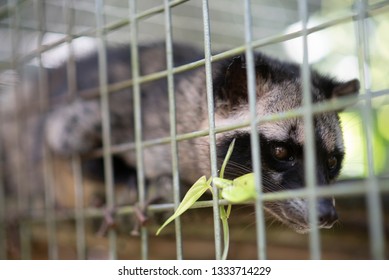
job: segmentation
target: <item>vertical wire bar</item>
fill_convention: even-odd
[[[19,233],[21,252],[21,259],[31,259],[31,248],[29,224],[23,219],[27,213],[28,199],[28,194],[26,186],[23,181],[23,174],[26,170],[22,155],[23,150],[21,134],[23,130],[22,125],[22,119],[24,116],[20,106],[21,104],[21,97],[19,92],[14,91],[13,96],[15,103],[15,107],[16,111],[13,117],[16,118],[15,137],[15,142],[19,149],[17,150],[15,155],[16,159],[16,164],[15,168],[16,180],[15,180],[17,191],[17,207],[19,223]],[[20,44],[19,38],[20,24],[20,10],[17,1],[8,0],[8,5],[10,8],[15,7],[10,22],[11,30],[10,34],[11,42],[11,68],[17,72],[19,66],[18,55]]]
[[[3,170],[4,166],[3,157],[3,152],[1,134],[0,136],[0,260],[4,260],[7,259],[7,240],[6,217],[6,212],[5,189],[4,174]],[[0,131],[3,130],[2,126],[3,124],[3,120],[0,115]],[[2,110],[1,105],[0,103],[0,110]]]
[[[100,99],[102,119],[103,148],[104,170],[104,174],[106,190],[105,189],[106,197],[106,210],[110,211],[114,209],[115,205],[114,189],[113,166],[111,148],[111,133],[110,120],[109,101],[108,88],[107,65],[106,40],[106,36],[103,29],[104,25],[104,0],[96,0],[96,34],[98,54],[99,69],[99,77]],[[117,235],[114,229],[110,228],[108,232],[109,248],[109,259],[117,259]]]
[[[43,152],[43,157],[44,161],[43,165],[44,181],[44,190],[45,198],[44,196],[45,206],[45,221],[47,234],[48,246],[48,259],[58,259],[59,254],[58,253],[57,239],[56,232],[57,228],[56,223],[56,217],[54,209],[55,198],[54,197],[54,190],[52,189],[54,185],[53,170],[51,165],[52,159],[50,152],[46,146]]]
[[[18,24],[19,20],[18,17],[19,9],[15,0],[8,0],[7,4],[9,8],[9,23],[11,55],[10,64],[10,68],[17,72],[18,63],[17,59],[18,55],[17,53],[18,49],[18,39],[19,31]],[[16,189],[17,201],[17,207],[19,223],[21,221],[20,216],[22,212],[21,207],[22,203],[20,197],[20,188],[22,184],[21,179],[21,173],[20,162],[21,158],[20,151],[20,146],[18,150],[19,151],[15,151],[15,160],[16,164],[12,166],[16,169],[14,169]],[[16,118],[15,137],[15,141],[19,147],[20,139],[20,110],[18,100],[21,98],[17,96],[17,91],[12,92],[12,97],[15,103],[15,111],[11,118]],[[21,259],[27,259],[27,256],[24,255],[26,242],[22,230],[20,226],[19,231],[19,236],[21,244]],[[11,12],[14,6],[14,13]]]
[[[368,185],[366,198],[367,202],[369,222],[369,229],[371,252],[372,258],[377,259],[385,259],[385,245],[382,210],[382,202],[380,198],[380,191],[378,182],[374,168],[373,132],[374,124],[371,98],[370,83],[370,79],[366,69],[369,64],[369,60],[367,20],[367,11],[368,3],[364,0],[359,0],[355,2],[358,13],[357,28],[357,45],[359,68],[361,82],[364,93],[366,97],[362,108],[363,120],[363,129],[366,136],[366,143],[368,167],[368,174],[367,183]]]
[[[208,0],[203,0],[202,3],[203,23],[204,39],[205,67],[206,77],[207,99],[208,108],[209,130],[210,151],[211,167],[211,173],[212,177],[217,177],[217,166],[215,126],[214,107],[213,87],[212,72],[212,67],[211,63],[212,61],[211,48],[210,25],[209,11]],[[222,246],[221,242],[222,238],[220,221],[219,198],[219,193],[217,187],[213,185],[213,202],[214,224],[215,246],[215,259],[221,259]]]
[[[311,259],[320,259],[321,255],[320,241],[320,237],[317,218],[318,214],[317,208],[316,179],[316,155],[313,120],[312,103],[312,98],[310,88],[310,75],[308,55],[308,43],[307,38],[308,34],[307,30],[308,16],[308,6],[306,0],[299,0],[299,12],[302,25],[303,57],[303,63],[301,67],[302,84],[303,94],[304,119],[305,143],[304,154],[306,190],[308,194],[309,221],[311,229],[309,237],[310,251]]]
[[[251,141],[251,155],[253,163],[253,167],[255,178],[255,183],[257,194],[257,198],[255,203],[256,215],[257,250],[258,258],[261,259],[266,259],[266,237],[264,213],[263,209],[262,190],[262,180],[260,154],[261,152],[259,146],[259,134],[257,128],[256,118],[257,114],[256,101],[256,90],[255,67],[255,61],[252,44],[252,27],[251,4],[251,0],[245,0],[245,8],[244,12],[245,24],[245,40],[246,52],[245,50],[246,62],[247,80],[249,101],[250,117],[251,121],[250,125],[251,129],[251,133],[250,137]]]
[[[75,57],[74,50],[72,42],[72,34],[74,26],[74,0],[68,0],[63,2],[64,7],[64,15],[67,29],[66,31],[67,37],[67,41],[68,57],[66,70],[68,79],[68,94],[71,100],[74,98],[77,91],[76,76]]]
[[[171,139],[172,170],[173,180],[173,186],[174,200],[175,210],[179,206],[180,200],[180,192],[179,171],[178,148],[176,137],[177,137],[176,120],[176,102],[174,88],[174,77],[172,72],[173,68],[173,53],[172,30],[172,25],[171,8],[169,4],[169,0],[164,0],[165,20],[166,51],[167,67],[168,74],[167,76],[168,86],[169,108],[170,135]],[[183,259],[182,236],[181,221],[179,217],[175,219],[176,245],[176,249],[177,259]]]
[[[83,180],[81,166],[81,161],[80,156],[76,155],[78,156],[73,156],[72,161],[72,173],[74,177],[75,199],[75,217],[76,225],[77,259],[86,259],[86,242],[85,223],[85,219],[83,211],[84,207],[84,197]]]
[[[56,223],[56,217],[54,209],[55,203],[54,184],[51,153],[46,145],[44,145],[43,152],[43,162],[45,206],[45,221],[47,230],[48,248],[48,259],[58,259],[58,246],[56,232],[57,228]],[[48,106],[48,79],[46,71],[44,68],[42,57],[42,53],[38,53],[37,57],[39,65],[39,104],[41,113],[45,113]],[[46,28],[45,24],[46,16],[45,4],[43,0],[36,0],[36,14],[38,18],[37,23],[38,37],[37,44],[38,49],[43,43]]]
[[[76,233],[76,237],[77,259],[86,259],[86,246],[85,223],[85,218],[83,213],[84,201],[84,194],[82,173],[81,166],[81,160],[79,155],[74,155],[71,160],[72,166],[72,173],[74,180],[75,219]],[[64,1],[65,21],[66,22],[68,39],[67,43],[69,56],[67,62],[68,91],[71,101],[75,98],[77,91],[76,74],[76,66],[74,50],[71,36],[74,25],[74,0]]]
[[[133,96],[135,136],[136,155],[137,167],[138,194],[139,200],[139,204],[142,210],[146,203],[145,180],[142,141],[142,123],[141,100],[141,96],[139,78],[139,67],[138,38],[138,30],[136,14],[137,12],[137,0],[129,0],[129,5],[130,9],[129,13],[129,17],[131,32],[131,60],[133,87]],[[141,227],[141,253],[142,259],[148,259],[148,232],[146,227]]]
[[[7,225],[6,216],[7,208],[5,194],[5,176],[4,168],[5,168],[3,160],[3,152],[4,154],[3,147],[2,139],[0,136],[0,259],[3,260],[7,259]],[[3,120],[0,114],[0,131],[5,129],[3,127]],[[12,64],[11,59],[12,61],[12,48],[10,48],[10,56],[9,61],[10,65]],[[0,104],[0,113],[3,109],[4,104]],[[14,85],[10,85],[13,87],[10,91],[15,92],[15,88]],[[8,20],[12,16],[11,13],[8,13]],[[11,26],[9,26],[8,29],[11,30]]]

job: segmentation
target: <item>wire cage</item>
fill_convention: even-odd
[[[179,147],[183,142],[202,137],[208,138],[212,177],[217,177],[216,137],[220,133],[245,128],[256,131],[257,124],[298,117],[305,120],[305,188],[267,193],[261,191],[261,157],[260,140],[257,133],[251,133],[252,160],[258,197],[253,204],[234,206],[229,222],[231,239],[228,259],[384,259],[388,257],[389,219],[389,134],[386,126],[389,116],[388,50],[389,38],[387,34],[389,1],[331,1],[309,0],[288,1],[178,0],[119,1],[113,0],[7,0],[0,2],[0,90],[0,259],[221,259],[223,242],[219,205],[226,202],[213,195],[195,203],[193,209],[178,219],[159,236],[154,235],[161,222],[178,206],[185,190],[179,170]],[[101,146],[86,155],[60,156],[47,147],[43,127],[52,113],[75,100],[98,100],[100,112]],[[256,118],[254,54],[257,50],[281,59],[300,63],[304,103],[301,108]],[[215,126],[212,64],[226,58],[244,55],[247,69],[247,88],[251,121]],[[315,176],[316,163],[312,115],[345,108],[340,115],[343,126],[346,150],[346,158],[340,178],[332,187],[318,188]],[[263,203],[295,197],[306,198],[309,202],[309,219],[313,224],[317,218],[316,198],[335,196],[341,222],[329,230],[312,229],[308,234],[300,235],[278,224],[265,221]],[[175,94],[175,77],[201,67],[205,69],[204,83],[207,94],[207,130],[177,131],[177,98]],[[147,118],[142,102],[142,86],[163,79],[166,83],[168,115],[167,135],[148,138],[143,126]],[[313,105],[310,90],[310,67],[341,79],[359,78],[361,85],[360,95]],[[149,182],[149,162],[145,158],[145,151],[160,151],[161,147],[168,154],[171,190],[170,202],[149,201],[149,184],[163,185],[161,181]],[[128,119],[133,120],[134,138],[117,142],[112,135],[111,118],[116,117],[109,111],[115,106],[126,105],[114,102],[115,92],[127,91],[131,95],[132,109]],[[140,72],[143,63],[139,51],[139,45],[154,44],[159,41],[164,48],[165,68],[149,73]],[[128,66],[132,77],[112,82],[111,75],[120,76],[125,69],[114,69],[105,50],[118,44],[132,56]],[[174,41],[198,48],[201,56],[179,66],[173,65]],[[96,69],[78,69],[75,61],[94,52],[98,55]],[[97,72],[98,87],[80,90],[78,86],[85,79],[94,79],[86,73],[92,70]],[[67,83],[67,92],[57,100],[50,83]],[[129,167],[119,159],[122,153],[130,153],[136,163],[135,169]],[[96,159],[98,166],[84,166],[89,159]],[[50,70],[65,65],[62,72],[52,75]],[[97,178],[88,177],[88,167],[92,169]],[[133,175],[121,179],[118,173]],[[143,221],[145,213],[153,218]],[[152,57],[146,62],[152,64],[156,58]],[[136,193],[129,186],[136,185]]]

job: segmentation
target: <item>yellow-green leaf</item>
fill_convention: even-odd
[[[227,211],[223,206],[220,207],[221,213],[221,218],[223,230],[223,235],[224,245],[222,257],[222,260],[226,260],[227,258],[228,253],[229,249],[229,227],[228,223],[229,213],[231,208],[231,204],[230,203],[227,207]]]
[[[202,176],[201,178],[197,180],[195,184],[189,189],[185,196],[173,215],[167,219],[163,225],[159,228],[156,234],[157,236],[161,231],[164,227],[165,227],[171,222],[182,214],[187,210],[204,194],[207,189],[211,188],[210,183],[210,181],[207,181],[205,176]]]
[[[217,177],[215,178],[213,178],[213,182],[216,187],[221,189],[228,188],[233,186],[233,181],[231,180],[221,178]]]
[[[255,182],[254,173],[248,173],[233,180],[232,185],[221,189],[221,197],[233,203],[238,203],[256,199]]]
[[[225,169],[230,158],[232,154],[234,148],[235,142],[236,139],[234,138],[230,144],[226,155],[223,162],[220,172],[219,176],[221,177],[219,178],[224,178],[224,175]]]

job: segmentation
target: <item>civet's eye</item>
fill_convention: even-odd
[[[332,155],[332,156],[329,157],[327,161],[327,163],[329,170],[333,170],[337,167],[338,163],[338,161],[336,157]]]
[[[284,161],[293,161],[294,159],[294,157],[291,150],[287,145],[280,143],[276,143],[272,145],[272,154],[277,160]]]

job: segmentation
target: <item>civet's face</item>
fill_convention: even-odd
[[[302,188],[306,186],[305,177],[304,147],[306,142],[306,132],[302,116],[274,121],[260,123],[257,128],[260,140],[263,192],[270,192]],[[256,59],[256,71],[257,111],[259,116],[285,112],[302,106],[302,89],[298,66],[291,64],[285,65],[273,60],[261,56]],[[316,184],[323,187],[332,183],[339,174],[344,156],[344,150],[342,133],[338,116],[336,112],[317,113],[313,118],[316,155]],[[220,124],[227,122],[246,121],[250,119],[249,114],[245,69],[240,60],[235,58],[227,71],[226,85],[234,83],[233,89],[223,88],[223,97],[228,97],[236,103],[221,103],[219,115],[216,119]],[[233,178],[252,171],[250,128],[245,128],[235,131],[217,135],[219,161],[222,161],[232,139],[236,139],[235,147],[226,171],[226,176]],[[276,218],[296,231],[302,233],[309,231],[310,227],[308,209],[308,200],[301,198],[291,198],[283,201],[265,202],[265,209]],[[357,93],[360,84],[355,80],[345,83],[336,82],[312,72],[312,81],[311,85],[312,99],[314,103],[321,102],[339,96]],[[317,202],[318,216],[318,226],[322,228],[330,228],[338,219],[333,198],[319,198]],[[228,82],[228,78],[235,73],[235,78]]]

